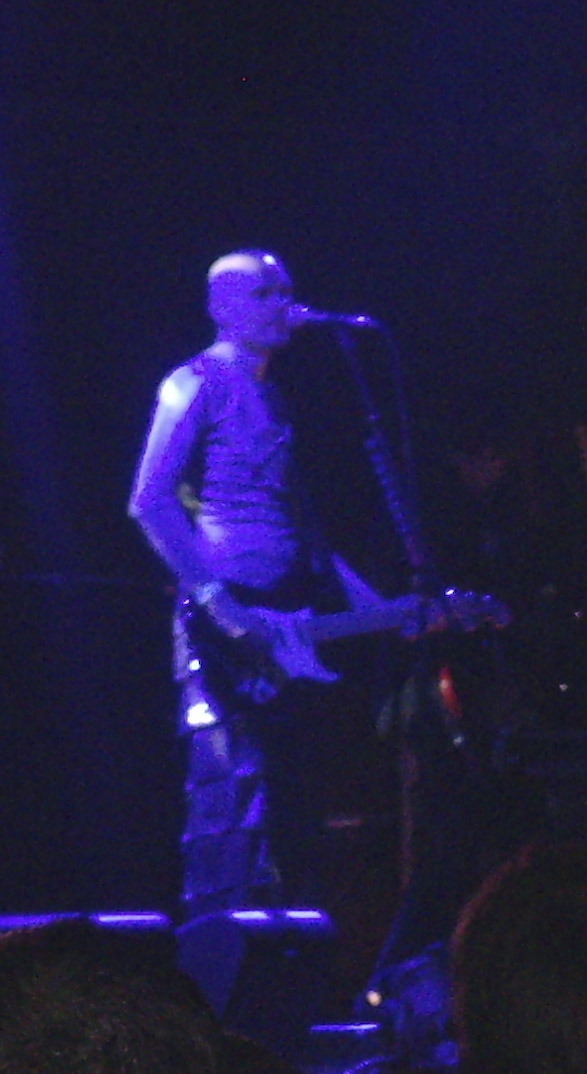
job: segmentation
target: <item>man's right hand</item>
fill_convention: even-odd
[[[236,638],[240,637],[251,632],[254,625],[254,620],[251,616],[252,609],[248,608],[235,599],[224,587],[220,587],[218,591],[206,602],[205,606],[212,619],[229,637]]]

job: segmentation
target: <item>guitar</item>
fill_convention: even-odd
[[[393,629],[405,639],[414,640],[430,632],[453,630],[469,633],[485,625],[501,630],[511,622],[511,615],[506,606],[492,596],[450,589],[440,598],[427,598],[416,595],[403,596],[383,603],[324,615],[315,615],[308,609],[296,615],[292,630],[293,616],[263,609],[264,628],[230,639],[217,625],[206,609],[190,601],[184,606],[183,623],[189,641],[192,664],[216,692],[234,691],[258,705],[274,699],[289,681],[299,679],[334,681],[338,676],[324,667],[317,656],[315,646],[324,642]]]

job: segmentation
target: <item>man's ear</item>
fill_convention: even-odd
[[[208,311],[210,316],[218,327],[222,326],[226,319],[226,314],[230,307],[230,302],[229,289],[227,288],[225,279],[218,278],[210,282],[208,290]]]
[[[207,306],[208,313],[212,320],[219,326],[219,312],[220,314],[218,296],[215,288],[210,287],[208,295]]]

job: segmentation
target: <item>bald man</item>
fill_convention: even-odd
[[[184,898],[189,916],[257,902],[262,898],[299,899],[310,893],[309,879],[315,868],[319,807],[304,790],[303,778],[319,762],[318,729],[307,722],[301,731],[299,711],[284,715],[280,687],[284,680],[328,685],[337,676],[323,665],[304,632],[319,590],[337,587],[347,605],[381,604],[381,600],[342,560],[318,547],[292,462],[292,431],[269,373],[274,354],[288,342],[292,323],[292,283],[283,262],[268,251],[244,250],[220,257],[208,272],[208,311],[217,328],[213,345],[171,373],[162,383],[128,510],[178,580],[178,609],[175,624],[177,679],[182,683],[184,720],[191,737],[187,800]]]

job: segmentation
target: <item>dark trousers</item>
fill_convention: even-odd
[[[189,918],[218,910],[269,903],[287,905],[312,903],[320,900],[320,849],[324,812],[324,760],[332,746],[322,712],[323,687],[297,684],[287,690],[287,696],[266,704],[244,707],[214,725],[189,732],[186,787],[186,816],[183,840],[185,913]]]

